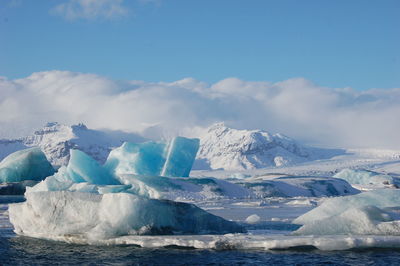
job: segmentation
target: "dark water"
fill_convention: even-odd
[[[308,248],[293,250],[274,251],[256,250],[225,250],[221,251],[211,250],[184,249],[175,247],[151,249],[129,245],[111,246],[96,246],[69,244],[58,242],[15,236],[11,228],[3,227],[0,231],[0,265],[128,265],[248,265],[365,265],[400,265],[400,250],[378,249],[325,252]],[[20,201],[24,198],[17,197],[1,198],[1,204]]]
[[[324,252],[315,250],[269,251],[256,250],[250,251],[229,250],[225,251],[203,250],[189,250],[174,248],[149,249],[132,246],[98,246],[76,245],[34,239],[22,237],[15,237],[11,238],[0,238],[0,265],[7,265],[86,265],[268,265],[323,265],[327,264],[336,265],[400,265],[400,250],[364,250],[356,251]]]

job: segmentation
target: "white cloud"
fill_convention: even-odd
[[[103,19],[112,19],[126,16],[128,13],[128,9],[125,7],[123,5],[124,0],[67,0],[69,1],[60,4],[54,7],[51,11],[52,14],[59,15],[69,20],[75,20],[84,19],[88,20]]]
[[[253,82],[232,78],[225,79],[211,85],[189,78],[169,83],[162,82],[154,83],[135,81],[117,82],[97,75],[76,73],[65,71],[37,72],[26,78],[15,80],[0,79],[0,134],[21,134],[41,126],[48,121],[59,121],[67,124],[82,122],[87,123],[89,127],[141,131],[153,125],[151,132],[158,127],[164,128],[170,135],[194,132],[215,122],[224,121],[231,126],[239,128],[258,128],[283,133],[294,138],[328,146],[345,147],[376,147],[400,149],[400,89],[374,89],[362,91],[356,91],[350,88],[339,89],[322,87],[302,78],[296,78],[276,83],[266,82]]]

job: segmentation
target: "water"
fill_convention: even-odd
[[[159,248],[155,249],[143,248],[131,245],[105,246],[96,246],[69,244],[17,236],[12,231],[12,226],[4,219],[8,216],[3,215],[7,205],[4,203],[16,202],[24,200],[20,197],[1,197],[0,198],[0,219],[2,219],[0,229],[0,265],[75,265],[79,264],[88,265],[268,265],[323,265],[327,264],[336,265],[400,265],[400,249],[376,249],[327,252],[317,250],[310,247],[305,247],[296,249],[276,251],[256,250],[206,250],[172,247]]]
[[[41,265],[45,264],[68,265],[84,264],[89,265],[144,265],[264,265],[323,265],[327,264],[338,265],[400,265],[400,250],[367,250],[332,252],[324,252],[316,250],[265,251],[261,250],[246,251],[234,250],[217,251],[211,250],[193,250],[174,248],[167,248],[149,249],[132,246],[98,246],[74,245],[49,241],[32,239],[24,237],[0,238],[0,265]]]

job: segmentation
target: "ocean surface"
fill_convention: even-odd
[[[248,265],[324,265],[328,264],[335,265],[400,265],[400,249],[368,249],[341,251],[322,251],[309,247],[304,247],[295,249],[274,251],[258,250],[206,250],[174,247],[154,248],[143,248],[132,245],[120,245],[102,246],[69,244],[61,242],[49,241],[17,236],[13,232],[11,227],[4,214],[8,203],[22,201],[23,197],[12,197],[0,196],[0,243],[0,265],[119,265]]]

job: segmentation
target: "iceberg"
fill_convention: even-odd
[[[353,185],[363,185],[379,187],[383,187],[386,185],[396,185],[400,184],[398,180],[389,175],[385,174],[380,174],[376,172],[365,170],[344,169],[337,173],[332,177],[342,179]]]
[[[38,147],[21,150],[13,153],[9,155],[0,162],[0,183],[11,182],[20,182],[26,180],[34,180],[39,181],[45,178],[54,174],[55,170],[48,161],[44,153],[43,153]]]
[[[83,152],[79,150],[74,150],[70,149],[70,160],[65,170],[66,178],[76,183],[83,182],[88,182],[93,184],[106,185],[112,185],[121,184],[110,173],[95,160],[88,155]]]
[[[293,223],[303,225],[293,234],[297,235],[341,235],[345,234],[366,235],[400,235],[400,190],[389,189],[366,192],[350,196],[329,199],[325,201],[321,205],[314,209],[295,219]]]
[[[175,178],[159,176],[127,175],[121,175],[120,178],[124,184],[128,184],[132,185],[132,190],[136,194],[158,199],[201,201],[226,198],[227,199],[234,199],[243,198],[241,199],[255,198],[255,195],[249,190],[239,185],[231,183],[226,181],[208,177],[196,178]]]
[[[240,225],[211,214],[191,204],[162,200],[151,199],[128,193],[115,193],[101,194],[64,191],[54,191],[52,192],[29,192],[25,194],[27,202],[11,204],[9,208],[10,220],[14,227],[17,234],[34,237],[57,240],[79,239],[94,240],[115,238],[119,236],[134,235],[175,234],[204,234],[241,232],[245,231]]]
[[[127,174],[147,175],[154,176],[183,177],[188,177],[196,156],[199,146],[199,139],[190,139],[182,137],[176,137],[168,142],[155,142],[135,143],[125,142],[122,146],[111,151],[104,166],[110,172],[116,175]]]
[[[352,187],[349,183],[344,180],[334,178],[299,176],[287,176],[272,178],[260,176],[262,177],[233,180],[236,184],[241,185],[250,190],[259,198],[276,197],[314,197],[335,196],[350,195],[359,193],[359,190]]]
[[[242,226],[211,214],[191,204],[162,199],[161,192],[173,190],[181,190],[185,182],[179,183],[182,178],[169,178],[164,176],[144,175],[135,175],[131,173],[159,173],[167,175],[188,176],[198,148],[198,140],[192,140],[179,137],[168,143],[152,142],[140,144],[126,143],[112,152],[104,166],[99,164],[89,156],[78,150],[70,150],[71,154],[69,164],[60,168],[58,172],[32,187],[27,189],[25,193],[26,202],[9,205],[10,220],[17,234],[48,239],[69,241],[70,239],[92,241],[130,235],[175,234],[198,234],[231,233],[245,232]]]
[[[196,157],[197,152],[199,148],[199,139],[191,139],[180,137],[176,137],[168,144],[168,150],[164,165],[161,172],[160,176],[175,177],[188,177]]]

